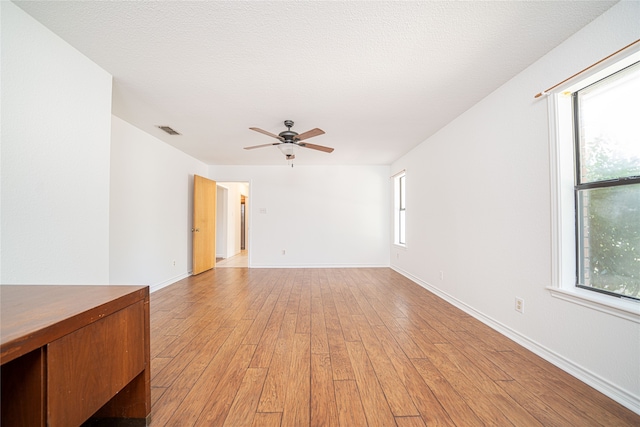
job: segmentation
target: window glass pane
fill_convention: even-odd
[[[402,209],[399,213],[399,243],[401,244],[405,244],[405,215],[406,211]]]
[[[394,225],[395,229],[394,234],[394,243],[401,245],[405,245],[405,207],[406,199],[405,201],[406,187],[406,175],[403,173],[395,176],[395,185],[394,190],[395,204]]]
[[[628,176],[640,176],[640,62],[612,76],[578,92],[579,113],[578,122],[580,165],[580,183],[599,181]]]
[[[403,175],[399,178],[400,190],[400,209],[405,209],[405,192],[406,194],[405,187],[405,175]]]
[[[582,190],[578,191],[578,225],[579,284],[640,299],[640,184]]]

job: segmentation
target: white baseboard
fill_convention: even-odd
[[[505,325],[487,316],[448,294],[428,283],[395,266],[389,267],[409,279],[446,301],[527,349],[607,396],[634,412],[640,415],[640,397],[632,394],[594,373],[576,364],[570,360],[525,336]]]
[[[192,272],[187,272],[169,279],[160,283],[155,284],[150,286],[150,293],[152,293],[170,285],[185,278],[190,276]]]
[[[275,269],[280,268],[285,269],[322,268],[322,269],[327,268],[389,268],[389,265],[359,265],[347,264],[343,265],[335,264],[301,265],[275,265],[271,264],[267,265],[258,265],[254,264],[249,267],[252,268],[264,268]]]

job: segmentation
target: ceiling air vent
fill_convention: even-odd
[[[170,135],[181,135],[181,134],[170,127],[168,126],[163,126],[157,125],[158,128],[164,131]]]

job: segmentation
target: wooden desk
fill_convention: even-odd
[[[147,425],[150,409],[149,290],[147,286],[43,286],[37,285],[15,286],[1,285],[0,290],[0,374],[1,380],[0,425],[5,426],[33,426],[68,427],[80,425],[90,418],[128,418],[128,425]]]

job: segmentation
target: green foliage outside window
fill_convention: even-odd
[[[633,185],[592,189],[581,192],[582,203],[580,204],[585,215],[586,245],[581,282],[585,285],[615,293],[640,299],[640,184]],[[588,208],[584,209],[586,203]]]

